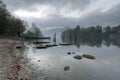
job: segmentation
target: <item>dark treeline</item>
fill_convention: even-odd
[[[4,4],[2,0],[0,0],[0,35],[12,36],[16,36],[19,31],[20,33],[24,31],[25,29],[26,23],[21,20],[17,18],[16,18],[9,13],[7,9],[5,4]]]
[[[95,46],[99,47],[103,44],[107,46],[114,45],[120,47],[120,25],[112,27],[108,26],[104,28],[101,27],[103,26],[99,26],[99,25],[95,27],[94,26],[92,27],[84,28],[80,28],[79,24],[76,28],[67,30],[63,32],[62,33],[61,37],[63,42],[66,43],[68,43],[76,45],[78,48],[80,45],[84,45]]]

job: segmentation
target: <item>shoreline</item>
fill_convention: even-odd
[[[23,52],[21,52],[15,48],[17,47],[15,46],[22,45],[21,41],[13,39],[0,39],[0,48],[1,46],[0,51],[0,80],[16,80],[21,79],[26,80],[30,80],[28,76],[27,72],[24,71],[24,67],[22,67],[26,64],[23,64]],[[2,43],[6,43],[7,44],[2,44]]]
[[[4,35],[0,35],[0,39],[4,39],[13,40],[19,40],[19,37],[17,36],[10,36]]]
[[[28,57],[27,56],[27,52],[25,51],[25,47],[23,47],[24,46],[23,42],[19,41],[21,40],[9,39],[1,39],[0,37],[0,80],[44,80],[45,78],[45,74],[41,71],[37,70],[37,67],[39,67],[30,62],[31,59]],[[17,49],[16,46],[22,46],[22,47],[21,49]]]

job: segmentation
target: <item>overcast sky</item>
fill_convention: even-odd
[[[89,26],[94,25],[104,25],[102,26],[111,25],[116,25],[120,24],[120,0],[3,0],[4,2],[7,6],[7,8],[11,14],[17,17],[22,19],[31,24],[32,23],[34,22],[35,23],[42,29],[45,29],[59,27],[76,27],[77,24],[81,25],[81,27]]]

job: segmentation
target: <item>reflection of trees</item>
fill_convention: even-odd
[[[120,25],[113,27],[108,26],[103,29],[102,30],[102,26],[99,26],[99,25],[95,27],[94,26],[86,28],[80,28],[78,25],[76,28],[67,30],[63,32],[62,33],[61,37],[63,42],[68,43],[70,43],[76,45],[78,47],[80,47],[80,45],[85,45],[92,46],[101,47],[102,43],[103,44],[107,46],[114,45],[119,47],[120,45]]]

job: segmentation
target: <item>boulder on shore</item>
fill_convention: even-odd
[[[95,59],[95,57],[91,55],[87,54],[86,54],[81,55],[85,58],[91,59]]]

